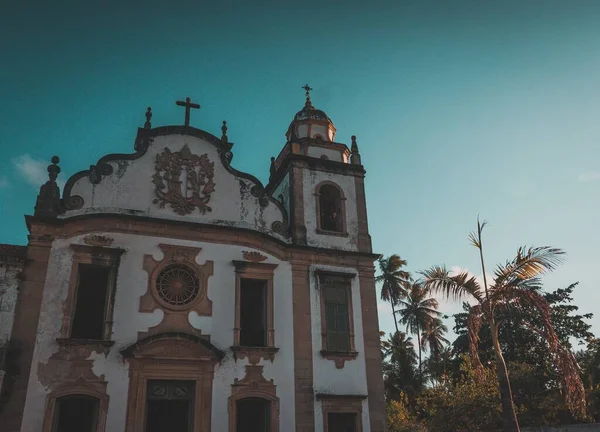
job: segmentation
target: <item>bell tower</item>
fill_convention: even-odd
[[[291,228],[292,241],[297,244],[330,249],[337,249],[371,253],[371,240],[368,230],[366,203],[364,187],[365,170],[362,164],[355,135],[351,137],[351,147],[335,141],[336,129],[332,121],[325,112],[314,107],[311,100],[310,87],[305,84],[305,103],[303,108],[295,115],[286,132],[287,141],[277,158],[271,158],[270,178],[267,190],[273,197],[281,201],[288,214]]]

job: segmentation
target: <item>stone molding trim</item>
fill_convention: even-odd
[[[121,256],[125,251],[124,249],[112,248],[74,244],[70,245],[72,253],[72,265],[67,296],[63,304],[63,315],[60,335],[60,339],[71,339],[71,329],[74,316],[77,297],[79,270],[80,264],[92,264],[96,266],[110,268],[109,283],[107,290],[106,307],[104,317],[104,324],[103,333],[101,341],[107,341],[111,339],[113,319],[114,302],[116,289],[117,274]],[[69,345],[73,345],[74,341]]]
[[[276,395],[276,386],[273,380],[266,380],[263,375],[263,366],[251,365],[245,366],[245,376],[242,380],[235,379],[228,402],[229,425],[228,432],[236,432],[237,406],[237,402],[242,399],[249,398],[259,398],[264,399],[270,402],[270,432],[279,432],[279,416],[280,406],[279,399]]]
[[[90,235],[83,238],[83,241],[86,245],[104,247],[110,247],[114,241],[115,240],[109,237],[98,235]]]
[[[135,141],[134,147],[135,153],[131,154],[108,154],[99,159],[95,165],[91,165],[89,170],[82,170],[71,176],[67,181],[64,187],[61,212],[83,208],[84,201],[81,196],[71,194],[72,189],[77,181],[87,176],[92,184],[97,184],[101,182],[103,176],[112,175],[114,170],[110,162],[133,161],[145,155],[149,147],[153,142],[155,137],[170,135],[186,135],[195,137],[211,143],[216,147],[223,166],[230,174],[249,181],[253,184],[254,196],[258,197],[263,208],[270,203],[276,206],[282,214],[282,222],[275,222],[272,228],[278,234],[289,237],[289,222],[287,213],[283,205],[275,198],[270,195],[260,181],[253,175],[236,170],[231,165],[233,154],[231,150],[233,143],[224,141],[208,132],[189,126],[164,126],[151,129],[139,128]]]
[[[125,432],[143,432],[145,423],[147,386],[149,380],[187,380],[195,382],[194,411],[192,430],[196,432],[211,430],[212,390],[215,366],[222,358],[220,351],[205,339],[193,335],[181,333],[166,333],[148,337],[134,344],[121,352],[129,365],[129,375],[130,379]]]
[[[321,350],[320,353],[322,357],[328,360],[332,360],[334,363],[337,369],[342,369],[347,361],[351,361],[356,359],[359,353],[355,351],[344,352],[327,350]]]
[[[267,257],[255,251],[243,251],[242,254],[243,258],[248,261],[256,262],[260,262],[264,261],[268,258]]]
[[[257,364],[260,358],[273,361],[275,353],[279,350],[275,346],[274,311],[274,289],[273,284],[274,272],[278,264],[240,261],[233,260],[236,275],[235,292],[234,335],[234,340],[232,349],[235,358],[248,358],[252,365]],[[241,347],[240,342],[241,318],[241,279],[254,279],[266,281],[266,316],[267,342],[265,347]]]
[[[106,426],[106,419],[108,411],[109,399],[105,389],[106,383],[103,388],[101,390],[85,385],[77,385],[70,387],[66,387],[61,390],[54,391],[47,396],[46,409],[41,432],[54,432],[54,427],[57,402],[59,398],[67,396],[88,396],[98,400],[98,408],[95,432],[105,432]]]
[[[144,216],[124,214],[89,214],[71,217],[67,219],[56,219],[42,218],[29,215],[25,216],[28,228],[41,231],[51,238],[71,238],[76,236],[98,232],[122,233],[133,235],[141,235],[174,239],[209,242],[219,244],[234,244],[262,251],[278,259],[288,261],[294,256],[306,254],[312,261],[330,265],[357,266],[361,262],[366,262],[370,265],[382,255],[377,254],[337,249],[330,249],[297,244],[290,244],[263,233],[248,229],[165,219],[152,218]]]
[[[341,187],[333,181],[326,180],[319,183],[314,190],[316,214],[317,227],[316,230],[317,234],[340,236],[347,237],[349,234],[347,230],[346,205],[346,197]],[[322,228],[321,219],[321,206],[320,193],[321,187],[326,185],[332,186],[337,189],[340,194],[340,215],[342,222],[342,230],[338,231],[326,230]]]
[[[321,393],[316,395],[316,400],[321,401],[321,406],[323,422],[323,432],[329,432],[328,418],[328,414],[333,413],[345,413],[356,414],[356,432],[363,432],[362,411],[362,402],[368,397],[360,395],[343,395],[325,394]],[[383,432],[383,429],[377,429],[377,432]]]
[[[162,244],[157,245],[163,253],[163,259],[158,262],[150,254],[144,255],[143,269],[148,273],[148,288],[146,293],[140,297],[139,311],[149,313],[157,309],[163,310],[164,314],[162,321],[147,332],[138,334],[140,338],[151,334],[184,331],[200,335],[200,331],[192,327],[188,318],[189,312],[194,311],[201,316],[212,316],[212,301],[207,297],[208,287],[208,280],[213,274],[213,261],[207,261],[202,265],[197,264],[195,260],[201,251],[201,248]],[[179,264],[184,265],[196,274],[199,285],[199,291],[195,298],[189,303],[181,305],[173,305],[163,300],[158,293],[156,281],[162,270],[173,264]]]
[[[340,369],[344,367],[346,361],[350,361],[356,359],[358,355],[355,346],[355,334],[353,305],[354,299],[352,295],[352,281],[357,275],[351,272],[343,272],[319,270],[315,270],[315,276],[317,280],[317,286],[319,291],[320,307],[321,329],[321,354],[323,358],[334,361],[336,368]],[[325,290],[323,285],[322,278],[333,278],[342,281],[347,285],[348,307],[350,351],[336,351],[328,349],[327,344],[327,326],[325,302]]]

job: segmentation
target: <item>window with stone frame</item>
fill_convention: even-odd
[[[86,395],[69,395],[61,397],[56,400],[54,419],[52,432],[96,432],[97,427],[99,402],[96,398]]]
[[[356,358],[352,300],[352,280],[355,274],[340,273],[324,271],[317,271],[319,285],[321,313],[322,355],[335,361],[338,368],[342,367],[345,361]]]
[[[328,393],[317,393],[315,396],[317,401],[321,402],[321,410],[323,421],[323,432],[363,432],[363,427],[362,420],[363,404],[367,397],[366,395],[357,395],[347,394],[339,395]]]
[[[117,270],[122,249],[117,249],[79,245],[70,245],[73,252],[73,266],[67,299],[62,329],[63,338],[59,338],[59,343],[78,340],[109,341],[112,331],[112,318]]]
[[[345,208],[345,198],[340,188],[332,182],[325,182],[317,187],[317,230],[323,233],[327,233],[346,234]]]
[[[252,364],[260,358],[273,360],[273,356],[278,350],[275,346],[275,338],[273,300],[273,275],[276,264],[242,261],[233,261],[236,271],[235,304],[234,344],[232,348],[237,359],[248,355]]]

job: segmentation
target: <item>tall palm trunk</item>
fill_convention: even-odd
[[[520,432],[520,430],[514,406],[511,387],[507,369],[498,338],[498,330],[492,316],[490,322],[496,365],[497,377],[499,385],[501,399],[504,427],[505,432]]]
[[[422,355],[421,350],[422,352],[421,344],[420,331],[418,325],[417,328],[417,339],[418,343],[419,359],[419,374],[423,373],[422,372]]]
[[[396,315],[396,311],[394,306],[394,302],[390,299],[391,306],[392,306],[394,325],[395,324],[396,333],[400,332],[399,331]]]
[[[482,227],[478,219],[478,247],[480,254],[480,258],[483,275],[486,302],[488,306],[488,313],[492,339],[494,347],[495,359],[501,399],[504,428],[504,432],[520,432],[519,426],[515,411],[507,368],[498,339],[498,328],[495,322],[493,309],[489,301],[488,288],[483,252],[482,235]]]

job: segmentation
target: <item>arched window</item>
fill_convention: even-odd
[[[236,432],[273,432],[271,429],[271,401],[260,397],[249,397],[245,398],[239,399],[236,402]]]
[[[95,432],[97,428],[98,416],[99,400],[94,397],[87,395],[75,394],[60,397],[56,399],[55,411],[52,432]]]
[[[344,210],[344,198],[340,189],[336,186],[330,183],[325,183],[318,188],[317,196],[318,206],[318,229],[324,231],[340,233],[344,233],[345,229]]]

